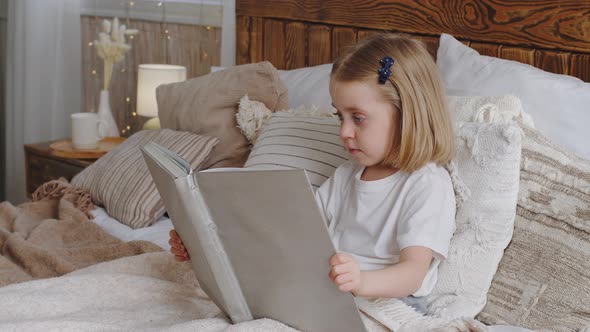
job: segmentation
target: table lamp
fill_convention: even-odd
[[[178,82],[186,80],[186,67],[182,66],[161,64],[140,64],[138,71],[137,96],[137,114],[143,116],[152,117],[144,124],[143,129],[160,129],[160,124],[158,114],[158,107],[156,99],[156,89],[159,85],[169,83]]]

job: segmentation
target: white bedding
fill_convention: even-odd
[[[99,226],[109,234],[124,241],[143,240],[154,243],[166,251],[170,251],[170,246],[168,242],[169,238],[169,231],[174,228],[169,217],[163,216],[155,223],[151,226],[137,229],[133,229],[128,226],[121,223],[108,215],[104,209],[100,207],[96,207],[92,212],[95,218],[91,220]]]
[[[138,229],[133,229],[119,222],[115,219],[109,216],[103,208],[97,207],[92,212],[95,217],[93,221],[109,234],[125,241],[138,240],[143,240],[152,242],[163,248],[164,250],[169,251],[171,246],[168,244],[169,232],[173,227],[171,220],[165,216],[161,217],[158,221],[151,226]],[[530,332],[531,330],[516,327],[495,325],[489,327],[489,331],[494,332]],[[220,327],[226,324],[219,321]],[[268,323],[273,325],[266,320],[264,324]],[[262,326],[256,326],[260,328]]]

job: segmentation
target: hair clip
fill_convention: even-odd
[[[384,56],[380,61],[381,67],[378,71],[379,75],[379,83],[381,84],[385,84],[389,78],[392,73],[391,68],[391,67],[394,63],[394,59],[393,58],[389,56]]]

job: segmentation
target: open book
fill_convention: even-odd
[[[223,168],[192,172],[190,165],[174,153],[154,143],[149,143],[141,148],[145,160],[174,225],[190,255],[192,267],[202,288],[217,305],[236,323],[259,318],[271,318],[303,331],[365,331],[364,326],[351,294],[341,293],[328,277],[330,258],[335,252],[319,207],[315,200],[312,188],[304,170],[256,170],[237,168]]]

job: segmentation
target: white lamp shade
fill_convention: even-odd
[[[158,117],[158,110],[156,98],[156,89],[158,85],[169,83],[178,82],[186,80],[186,68],[182,66],[159,64],[140,64],[138,72],[137,95],[137,114],[148,117]]]

